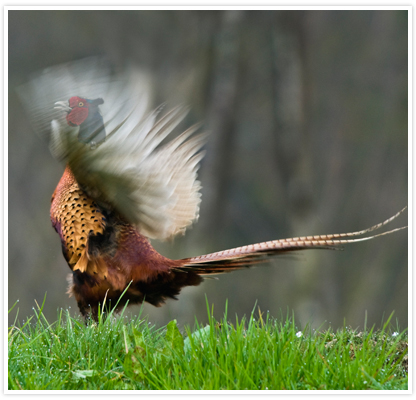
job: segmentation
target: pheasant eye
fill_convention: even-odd
[[[84,103],[83,102],[79,102],[78,105],[79,107],[83,107],[84,105]]]

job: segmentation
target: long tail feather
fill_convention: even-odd
[[[407,207],[407,206],[390,218],[369,228],[360,231],[345,233],[297,237],[264,242],[235,248],[181,260],[183,264],[175,269],[187,272],[191,271],[196,272],[200,275],[220,274],[247,267],[264,262],[271,257],[281,255],[288,252],[310,249],[335,249],[342,245],[369,240],[382,236],[407,228],[406,226],[369,236],[358,238],[354,236],[360,236],[381,228],[397,218]]]

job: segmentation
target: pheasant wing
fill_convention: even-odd
[[[48,141],[51,152],[58,159],[68,164],[81,187],[102,207],[115,210],[148,237],[163,240],[184,231],[199,216],[200,184],[197,180],[197,170],[203,154],[200,150],[204,143],[204,135],[193,135],[198,127],[193,127],[169,141],[172,132],[185,117],[188,109],[181,107],[176,108],[157,120],[160,110],[150,113],[146,112],[149,94],[148,81],[139,72],[131,71],[126,75],[112,76],[105,63],[94,58],[50,68],[35,77],[26,85],[20,88],[19,92],[35,130]],[[74,95],[86,98],[104,98],[104,104],[100,107],[107,139],[99,145],[93,141],[85,143],[78,140],[79,127],[70,127],[65,119],[66,113],[56,103],[62,104]]]

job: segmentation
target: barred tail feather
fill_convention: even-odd
[[[358,238],[354,236],[360,236],[378,229],[386,225],[398,217],[407,207],[407,206],[392,217],[383,222],[366,229],[359,231],[347,233],[297,237],[264,242],[235,248],[181,260],[183,264],[175,269],[187,272],[193,271],[201,275],[221,274],[235,270],[244,268],[267,261],[271,257],[278,256],[288,252],[310,249],[335,249],[342,245],[369,240],[382,236],[407,228],[406,226],[369,236]]]

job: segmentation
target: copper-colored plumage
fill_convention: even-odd
[[[68,263],[72,270],[78,270],[92,274],[99,273],[100,276],[105,276],[107,272],[106,268],[100,269],[94,264],[88,263],[86,257],[88,241],[88,236],[102,234],[104,230],[105,226],[104,222],[105,218],[93,200],[86,195],[79,187],[74,177],[69,168],[66,168],[62,177],[51,199],[51,218],[54,227],[60,235],[64,250],[64,255]]]

